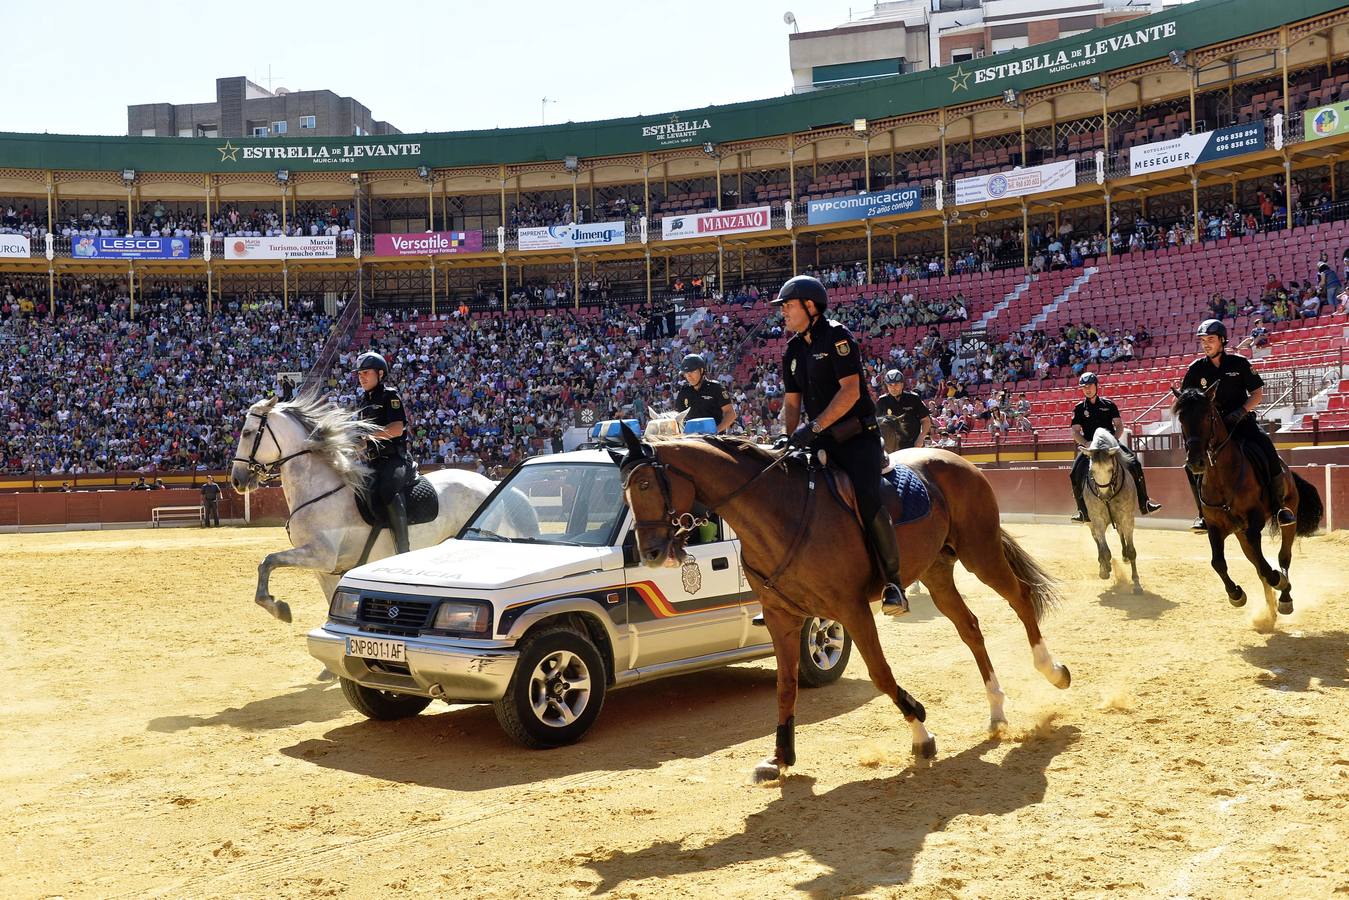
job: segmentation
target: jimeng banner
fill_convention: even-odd
[[[337,238],[330,236],[314,237],[229,237],[225,239],[225,258],[232,260],[280,259],[335,258]]]
[[[889,190],[844,197],[809,201],[807,209],[807,220],[810,225],[872,218],[914,212],[921,207],[920,190],[915,187],[904,187]]]
[[[956,180],[955,185],[955,201],[957,205],[982,202],[1045,192],[1076,186],[1076,163],[1073,159],[1061,162]]]
[[[522,250],[549,249],[621,245],[625,243],[625,222],[611,222],[584,224],[572,224],[544,227],[527,227],[518,229],[518,247]]]
[[[720,212],[665,216],[662,220],[662,237],[667,240],[766,230],[771,229],[771,207],[764,206],[754,208]]]
[[[1130,146],[1130,176],[1189,166],[1208,161],[1264,149],[1266,145],[1265,120],[1230,126],[1209,132],[1183,135],[1178,138],[1139,145]]]

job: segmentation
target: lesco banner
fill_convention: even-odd
[[[667,215],[662,220],[662,239],[678,239],[767,230],[771,227],[771,208],[766,206],[730,211],[680,215]]]
[[[519,228],[518,233],[518,246],[520,250],[551,249],[621,245],[625,243],[625,222],[614,222]]]
[[[884,191],[837,198],[808,201],[807,220],[810,225],[863,219],[907,213],[918,210],[921,204],[920,191],[914,187],[904,187]]]
[[[225,237],[225,258],[232,260],[281,259],[335,258],[337,238],[332,236],[311,237]]]
[[[1342,102],[1337,104],[1306,110],[1303,115],[1304,125],[1304,136],[1307,141],[1349,132],[1349,103]]]
[[[955,180],[955,204],[975,203],[1034,194],[1076,186],[1076,162],[1071,160]]]
[[[417,256],[481,252],[483,248],[483,235],[481,231],[440,231],[408,234],[375,234],[375,256]]]
[[[1264,149],[1266,144],[1264,119],[1254,122],[1230,126],[1209,132],[1189,134],[1173,139],[1130,146],[1130,175],[1137,175],[1183,167],[1225,157]]]
[[[25,236],[6,234],[0,234],[0,258],[29,258],[31,254],[31,243],[29,238]]]
[[[76,258],[165,259],[187,259],[191,256],[189,239],[176,237],[109,237],[77,236],[72,239],[72,255]]]

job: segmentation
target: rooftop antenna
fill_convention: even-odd
[[[793,30],[793,33],[799,33],[799,29],[796,18],[792,11],[788,11],[783,14],[783,20],[785,24],[792,26]]]
[[[541,125],[546,125],[546,108],[549,103],[555,104],[561,102],[557,99],[549,98],[545,96],[541,98]]]
[[[273,92],[273,82],[285,76],[273,76],[271,64],[269,62],[267,69],[266,83],[268,92]],[[259,78],[259,82],[263,79]]]

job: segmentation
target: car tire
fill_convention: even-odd
[[[602,657],[589,636],[569,627],[559,625],[545,628],[526,637],[521,647],[517,665],[504,696],[493,704],[500,725],[514,741],[533,749],[560,747],[575,742],[591,727],[600,712],[606,695],[607,675]]]
[[[842,675],[850,658],[852,647],[851,637],[838,621],[814,617],[806,620],[801,632],[798,682],[805,687],[821,687],[836,682]]]
[[[386,721],[408,718],[418,714],[430,704],[430,698],[409,694],[404,694],[363,686],[350,679],[344,677],[340,679],[342,692],[352,707],[370,719]]]

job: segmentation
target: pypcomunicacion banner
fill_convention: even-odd
[[[921,194],[917,187],[904,187],[884,191],[845,197],[808,201],[807,220],[810,225],[862,219],[901,214],[918,210],[921,205]]]

